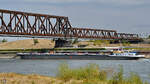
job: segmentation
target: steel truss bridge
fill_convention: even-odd
[[[63,16],[59,16],[42,14],[31,13],[16,11],[4,10],[0,9],[0,35],[5,35],[12,36],[12,35],[24,37],[22,36],[32,36],[32,37],[36,36],[53,37],[57,37],[62,38],[60,37],[71,38],[81,38],[98,39],[110,39],[108,40],[114,39],[133,40],[135,41],[140,40],[139,36],[136,34],[118,33],[114,30],[105,30],[89,28],[76,28],[72,27],[69,21],[68,17]]]

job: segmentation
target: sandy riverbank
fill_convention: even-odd
[[[0,73],[0,84],[64,84],[64,82],[61,80],[56,78],[44,76],[32,74],[28,75],[19,74],[13,73]],[[69,83],[65,83],[66,84],[72,84],[72,81],[67,82]]]
[[[38,43],[34,44],[34,40],[32,39],[28,39],[26,40],[19,40],[10,42],[0,43],[0,50],[4,50],[7,49],[5,50],[10,49],[36,49],[49,48],[53,48],[54,46],[54,42],[52,40],[42,39],[38,39]]]
[[[54,48],[55,44],[55,42],[51,40],[45,39],[37,39],[38,43],[35,44],[33,39],[27,39],[25,40],[20,40],[9,42],[0,43],[0,50],[15,49],[40,49],[47,48],[45,49],[50,48]],[[130,47],[145,48],[147,50],[149,49],[150,51],[150,44],[141,44],[143,43],[137,44],[129,44],[127,45],[119,43],[117,44],[103,43],[95,44],[95,42],[89,41],[82,41],[78,42],[72,45],[76,47],[80,45],[86,45],[85,49],[86,48],[94,48],[109,47],[116,47],[123,46]]]

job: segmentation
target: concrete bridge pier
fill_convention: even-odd
[[[68,39],[58,38],[59,39],[55,39],[55,48],[62,47],[72,47],[72,42],[69,40]]]

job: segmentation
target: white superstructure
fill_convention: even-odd
[[[137,53],[135,52],[131,52],[128,50],[124,51],[126,50],[117,50],[119,51],[114,51],[112,55],[108,55],[111,56],[117,56],[122,57],[120,56],[127,57],[145,57],[145,55],[137,55]]]

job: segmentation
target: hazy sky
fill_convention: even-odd
[[[37,13],[50,14],[55,15],[68,16],[71,23],[73,27],[78,27],[83,28],[81,27],[104,29],[108,29],[117,30],[118,32],[133,33],[149,33],[150,35],[150,0],[0,0],[0,9],[5,9],[21,11]]]

